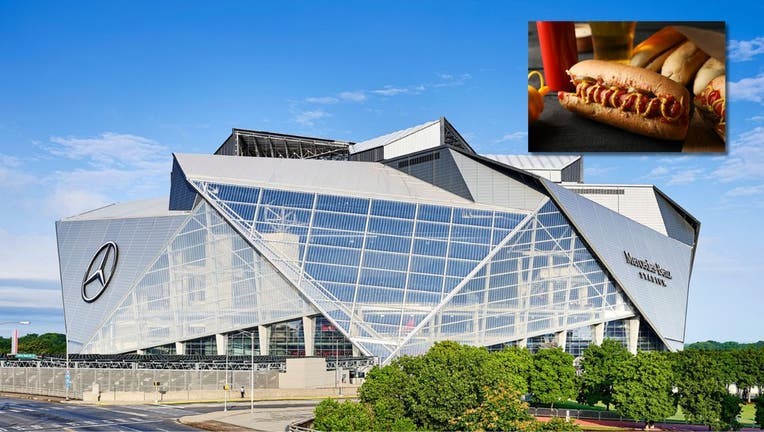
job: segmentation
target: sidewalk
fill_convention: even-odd
[[[313,409],[321,400],[307,400],[303,401],[283,401],[284,408],[258,407],[264,403],[255,402],[254,413],[250,412],[249,405],[237,404],[232,411],[219,411],[203,414],[183,417],[178,420],[184,424],[206,430],[225,431],[250,430],[265,432],[284,432],[288,425],[296,421],[313,417]]]

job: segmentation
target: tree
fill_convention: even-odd
[[[448,428],[449,422],[455,414],[477,406],[482,402],[484,395],[485,380],[483,365],[488,361],[490,354],[486,349],[463,345],[447,341],[436,343],[416,364],[417,369],[413,384],[410,410],[415,423],[426,429],[433,430],[442,430]]]
[[[317,405],[314,411],[315,418],[313,426],[314,429],[326,432],[339,431],[365,431],[374,429],[373,424],[371,411],[367,405],[357,402],[347,401],[340,403],[332,399],[326,399]]]
[[[528,392],[530,376],[533,358],[531,353],[526,348],[512,347],[507,347],[502,350],[491,353],[490,357],[484,365],[484,377],[488,386],[496,386],[504,384],[524,394]]]
[[[485,399],[479,406],[465,410],[461,415],[451,421],[449,430],[480,431],[536,431],[539,427],[535,419],[528,412],[528,404],[522,401],[520,392],[502,383],[497,387],[485,389],[486,395]]]
[[[635,356],[633,356],[622,362],[616,373],[613,385],[612,398],[616,410],[623,416],[650,423],[667,418],[675,413],[676,409],[672,395],[672,388],[673,374],[670,361],[665,354],[654,352],[640,352]]]
[[[764,395],[760,394],[757,398],[755,402],[755,414],[754,421],[759,425],[760,429],[764,429]]]
[[[730,351],[728,355],[733,373],[732,380],[727,382],[734,382],[740,392],[742,390],[742,396],[749,404],[751,401],[751,388],[755,386],[757,381],[758,370],[760,366],[758,362],[759,358],[757,350],[751,348],[739,349],[741,350]]]
[[[628,351],[619,341],[611,339],[605,339],[600,346],[591,344],[584,351],[580,366],[582,370],[581,377],[581,386],[583,401],[591,405],[601,401],[609,411],[612,400],[612,387],[618,371],[622,364],[632,356]]]
[[[741,426],[737,419],[741,411],[741,400],[736,396],[727,393],[721,399],[720,426],[726,430],[739,430]]]
[[[533,357],[533,366],[531,370],[530,390],[538,401],[548,404],[575,398],[577,392],[576,379],[576,372],[573,362],[573,356],[563,351],[559,348],[546,348],[538,351]]]
[[[723,372],[714,351],[689,350],[674,354],[675,363],[676,384],[678,391],[678,403],[688,421],[707,425],[713,428],[721,427],[721,420],[722,402],[726,394],[728,394]]]

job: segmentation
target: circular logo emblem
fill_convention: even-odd
[[[93,257],[85,273],[82,284],[81,291],[82,299],[86,302],[91,303],[98,299],[106,289],[112,278],[116,268],[118,257],[118,248],[115,242],[110,241],[100,247]]]

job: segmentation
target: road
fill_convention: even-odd
[[[178,423],[176,419],[185,416],[208,413],[222,410],[222,404],[158,405],[120,405],[96,406],[0,397],[0,432],[55,431],[199,431],[194,428]],[[265,410],[294,406],[296,405],[277,402],[259,402],[256,408]],[[238,404],[229,406],[229,410],[249,411],[249,404]]]

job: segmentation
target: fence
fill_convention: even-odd
[[[154,382],[160,382],[160,391],[188,391],[221,390],[225,384],[226,370],[160,370],[138,369],[103,369],[69,368],[71,386],[68,393],[71,398],[82,399],[83,392],[90,392],[94,383],[98,383],[101,392],[142,392],[147,393],[155,391]],[[66,384],[66,369],[46,367],[6,367],[0,367],[0,391],[63,397],[67,395]],[[278,371],[256,371],[254,388],[278,388]],[[250,386],[250,371],[228,371],[229,381],[235,389],[243,385],[248,390]]]

